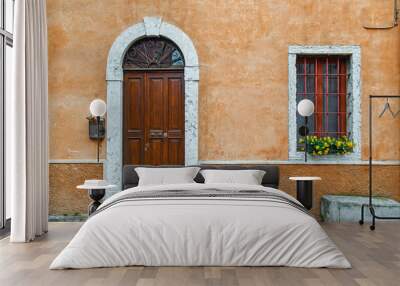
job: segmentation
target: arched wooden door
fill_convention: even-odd
[[[123,132],[123,164],[183,165],[185,161],[184,150],[184,120],[185,116],[183,58],[180,52],[174,44],[166,39],[158,38],[146,38],[134,44],[128,51],[125,58],[124,67]]]

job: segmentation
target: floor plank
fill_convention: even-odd
[[[7,238],[0,240],[0,285],[4,286],[67,285],[65,286],[82,285],[87,286],[96,285],[176,286],[218,286],[222,285],[235,286],[296,285],[312,286],[316,285],[381,286],[399,285],[400,261],[400,223],[396,222],[378,223],[376,231],[370,231],[367,225],[361,226],[354,224],[321,224],[331,238],[345,254],[352,264],[353,269],[314,269],[278,267],[127,267],[94,269],[49,271],[48,267],[51,262],[80,228],[81,223],[50,223],[50,230],[48,234],[28,244],[10,244]]]

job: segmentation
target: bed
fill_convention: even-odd
[[[228,184],[204,184],[204,179],[200,173],[194,178],[195,183],[145,186],[138,186],[139,178],[134,165],[128,165],[123,168],[123,190],[104,201],[97,211],[88,219],[71,241],[50,265],[50,269],[109,267],[140,265],[149,266],[272,266],[350,268],[350,264],[343,254],[330,239],[318,223],[299,202],[289,195],[279,190],[279,170],[277,166],[254,165],[250,166],[215,165],[200,166],[201,170],[210,169],[253,169],[266,171],[260,185]]]

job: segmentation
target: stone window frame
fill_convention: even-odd
[[[335,162],[337,163],[349,161],[361,161],[361,50],[360,46],[356,45],[320,46],[307,46],[291,45],[288,50],[288,94],[289,142],[289,161],[298,161],[304,159],[304,152],[297,151],[297,129],[296,114],[297,110],[296,101],[296,82],[297,78],[296,67],[296,60],[298,55],[346,55],[350,57],[349,68],[350,76],[348,82],[347,90],[351,92],[350,100],[347,107],[352,114],[347,124],[348,130],[350,130],[352,135],[351,137],[355,143],[354,152],[346,155],[331,155],[319,157],[308,156],[310,162]]]

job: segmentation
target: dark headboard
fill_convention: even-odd
[[[279,167],[271,165],[198,165],[202,169],[223,169],[228,170],[251,169],[262,170],[266,171],[262,181],[262,185],[267,187],[278,188],[279,186]],[[135,170],[136,167],[183,167],[181,166],[155,166],[133,165],[125,165],[123,168],[122,185],[124,190],[129,188],[136,187],[138,184],[139,178]],[[193,179],[198,183],[204,183],[204,179],[200,173]]]

